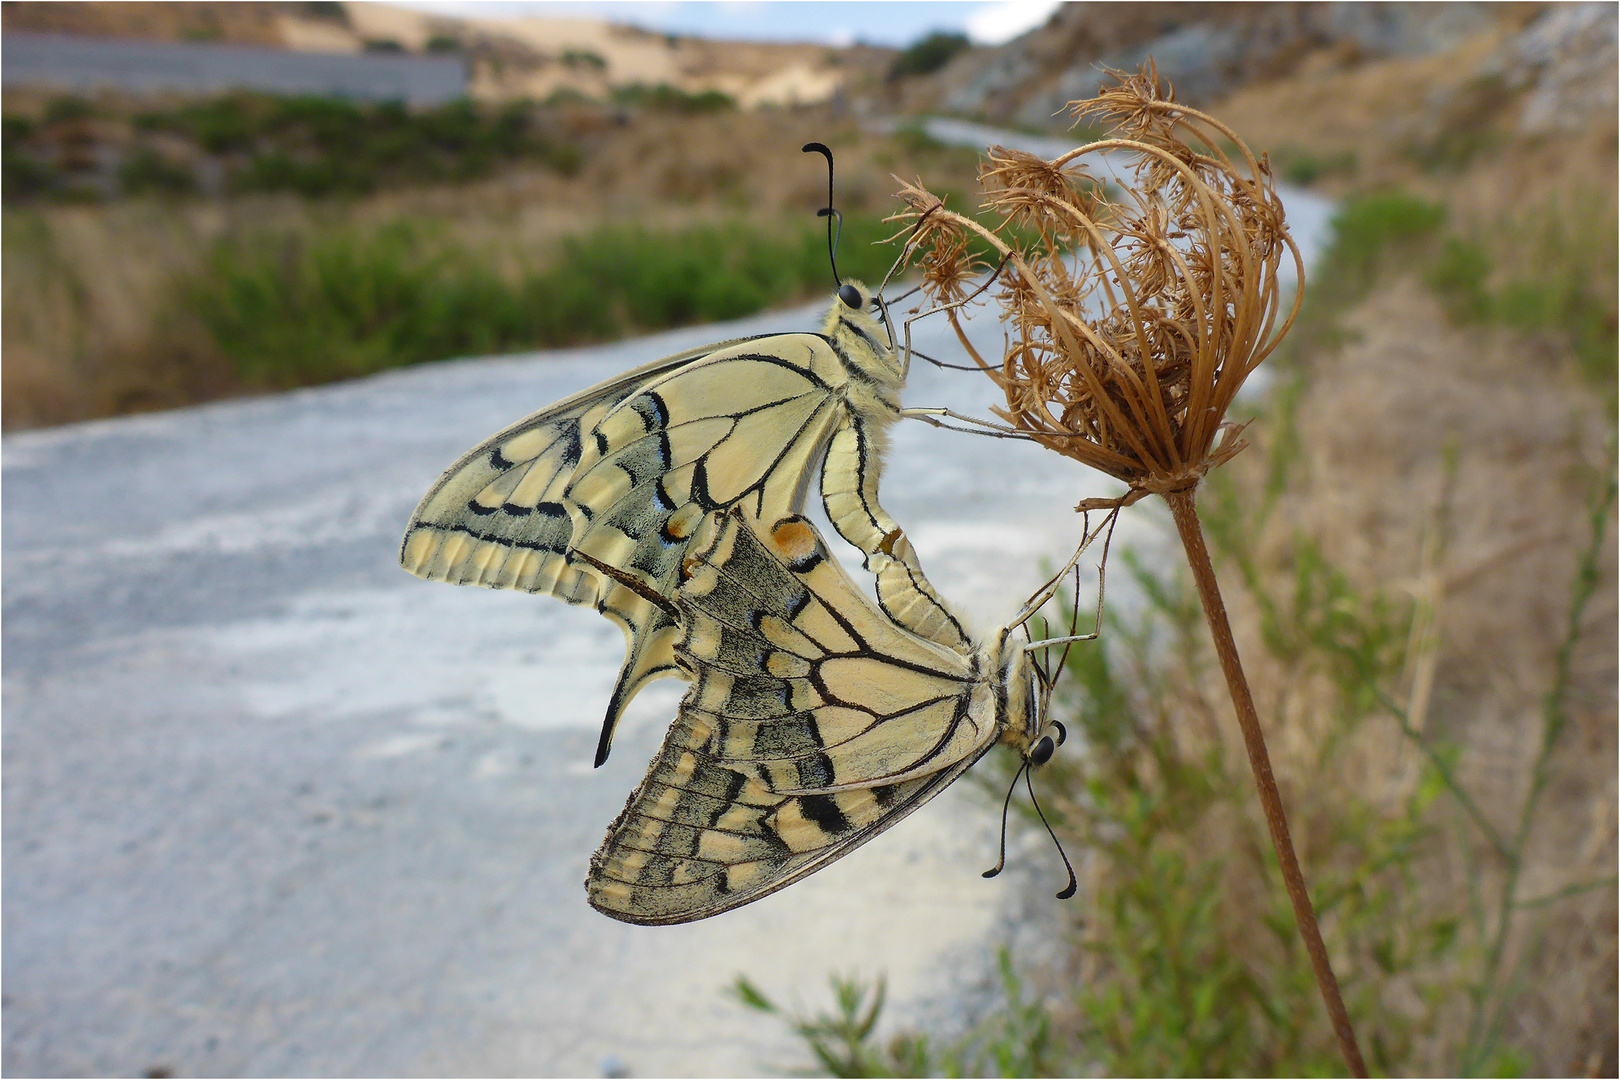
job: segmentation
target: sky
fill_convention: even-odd
[[[893,47],[907,46],[934,31],[962,32],[977,44],[1000,44],[1044,23],[1058,5],[1056,0],[770,0],[529,0],[394,0],[402,6],[468,16],[537,15],[602,18],[663,32],[712,37],[777,41],[809,41],[841,46],[858,42]]]

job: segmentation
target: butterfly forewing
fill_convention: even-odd
[[[690,577],[676,595],[683,631],[676,653],[694,681],[656,759],[594,858],[587,884],[592,904],[616,918],[645,923],[684,922],[718,913],[776,890],[845,854],[928,800],[993,745],[999,728],[994,688],[974,656],[954,652],[913,635],[882,617],[830,556],[810,524],[797,516],[780,521],[761,538],[744,516],[732,512],[690,561]]]
[[[401,546],[401,564],[410,572],[431,580],[556,595],[574,604],[595,603],[599,578],[587,568],[570,566],[566,558],[574,529],[562,496],[584,452],[584,440],[617,404],[660,375],[708,355],[713,345],[649,364],[563,400],[508,427],[462,456],[426,493],[413,514]]]

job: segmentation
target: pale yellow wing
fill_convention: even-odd
[[[591,863],[586,885],[592,905],[614,918],[637,923],[672,923],[704,918],[757,899],[826,865],[887,828],[942,790],[994,744],[1000,718],[992,674],[977,670],[978,655],[955,652],[913,635],[877,611],[831,557],[810,523],[797,516],[780,521],[761,538],[747,519],[734,512],[722,518],[711,543],[692,558],[690,577],[676,596],[685,631],[676,652],[694,680],[663,746]]]
[[[656,378],[701,359],[717,347],[706,346],[642,366],[547,407],[507,427],[461,456],[429,489],[413,512],[401,545],[400,557],[403,568],[428,580],[549,594],[577,604],[595,603],[599,581],[590,569],[570,566],[565,557],[572,539],[572,522],[561,498],[579,463],[588,436],[613,407]]]

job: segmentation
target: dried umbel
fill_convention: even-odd
[[[1206,114],[1177,103],[1150,64],[1092,99],[1071,103],[1072,115],[1112,124],[1110,136],[1051,159],[994,146],[980,168],[986,207],[1004,219],[994,230],[953,211],[919,185],[903,186],[908,255],[922,265],[928,295],[937,305],[955,305],[972,294],[982,266],[966,255],[972,235],[988,241],[1002,261],[992,289],[1003,310],[1008,342],[1000,365],[989,364],[962,338],[973,357],[1003,389],[1007,407],[996,411],[1035,441],[1129,483],[1128,499],[1187,488],[1243,446],[1223,415],[1241,385],[1287,330],[1299,308],[1297,292],[1279,326],[1284,299],[1277,270],[1286,256],[1302,271],[1265,158],[1256,158],[1232,131]]]

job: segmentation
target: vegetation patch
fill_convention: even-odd
[[[492,174],[500,166],[522,162],[541,165],[566,175],[578,169],[583,158],[576,143],[554,131],[534,105],[520,101],[492,107],[461,100],[426,109],[321,96],[280,96],[238,92],[160,109],[114,115],[76,97],[57,98],[36,118],[7,114],[0,155],[6,201],[153,194],[292,192],[308,197],[351,196],[410,185],[467,181]]]
[[[969,39],[964,34],[947,32],[933,32],[905,49],[894,60],[888,72],[888,80],[893,81],[912,76],[930,74],[942,68],[954,58],[971,47]]]

